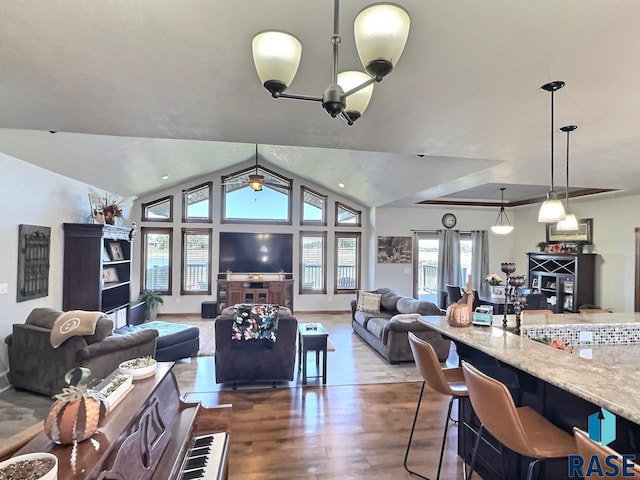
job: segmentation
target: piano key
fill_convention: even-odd
[[[222,455],[226,444],[227,432],[221,432],[212,435],[208,435],[194,438],[193,442],[194,446],[203,444],[199,440],[208,441],[211,447],[204,447],[194,448],[188,455],[179,480],[188,480],[201,478],[207,480],[220,480],[222,472]],[[206,464],[203,468],[197,467],[192,467],[189,462],[201,458],[206,458]],[[205,455],[196,456],[194,452],[204,450],[210,451]]]
[[[205,471],[202,469],[198,469],[196,470],[192,470],[186,471],[182,474],[181,479],[182,480],[188,480],[202,478],[206,478],[205,475]]]
[[[212,435],[209,435],[205,436],[196,438],[194,444],[194,448],[197,448],[210,445],[213,443],[213,437]]]
[[[195,449],[197,448],[192,449],[189,453],[189,457],[194,457],[199,456],[206,455],[210,453],[210,448],[208,447],[202,447]]]
[[[208,458],[205,456],[201,456],[197,457],[191,458],[187,461],[186,469],[189,470],[197,468],[201,468],[206,466]]]

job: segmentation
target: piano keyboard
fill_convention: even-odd
[[[221,478],[222,470],[222,457],[227,439],[227,432],[221,432],[213,434],[195,437],[193,445],[186,455],[181,474],[180,480],[203,479],[207,480],[212,479],[217,480]]]

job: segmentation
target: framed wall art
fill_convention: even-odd
[[[557,231],[557,223],[552,223],[546,224],[546,240],[548,244],[554,244],[567,242],[579,244],[592,244],[593,240],[593,221],[592,217],[587,219],[578,219],[578,229],[575,231]]]
[[[104,270],[102,275],[104,283],[114,283],[119,281],[119,278],[116,267],[106,267],[102,269]]]
[[[377,263],[388,263],[411,264],[412,260],[412,237],[379,236],[377,240]]]
[[[111,242],[110,244],[109,242],[109,255],[112,261],[117,261],[124,260],[124,257],[121,245],[119,243],[115,242]]]
[[[20,302],[32,299],[48,296],[48,292],[50,261],[50,249],[51,227],[20,224],[19,229],[18,256],[17,287],[16,301]]]

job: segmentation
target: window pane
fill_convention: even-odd
[[[315,291],[325,291],[325,250],[325,245],[326,233],[313,235],[309,234],[301,234],[301,268],[302,272],[301,279],[301,290],[306,291],[312,290]]]
[[[172,203],[173,197],[169,196],[152,202],[142,204],[142,220],[151,221],[172,221]]]
[[[284,221],[288,221],[289,217],[289,197],[288,193],[280,192],[266,186],[260,191],[253,191],[248,185],[226,194],[225,209],[225,219],[246,219]]]
[[[183,257],[182,288],[183,292],[206,292],[210,291],[210,277],[209,273],[210,267],[210,233],[199,233],[183,231]]]
[[[336,202],[336,225],[340,225],[361,226],[361,212],[351,208],[343,204]]]
[[[437,236],[433,234],[433,238],[426,238],[420,237],[418,240],[418,259],[417,272],[418,278],[417,287],[419,300],[424,300],[438,304],[437,278],[438,272],[438,265],[439,243]]]
[[[460,277],[462,286],[466,286],[468,275],[472,275],[472,243],[471,239],[460,239],[460,251],[461,275]],[[479,289],[478,284],[473,288]]]
[[[336,261],[337,265],[336,272],[336,291],[345,290],[353,290],[359,288],[359,260],[360,256],[359,247],[359,235],[352,234],[348,236],[344,235],[336,235]]]
[[[212,185],[209,181],[209,183],[195,187],[184,192],[184,221],[211,221],[210,201]]]
[[[326,201],[327,197],[312,191],[305,187],[302,187],[302,195],[303,203],[301,224],[320,224],[325,225],[326,211]]]
[[[144,288],[169,293],[170,287],[171,243],[171,233],[143,232],[143,242],[145,265],[143,284]]]

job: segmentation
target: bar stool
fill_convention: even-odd
[[[503,445],[517,453],[534,459],[528,465],[527,480],[532,480],[535,466],[542,460],[566,457],[576,453],[577,449],[574,437],[555,426],[530,407],[516,407],[510,392],[504,384],[486,375],[471,365],[463,361],[462,366],[471,404],[481,424],[474,448],[467,480],[471,478],[482,433],[485,429]]]
[[[427,480],[429,478],[409,469],[407,465],[407,461],[426,383],[437,393],[451,397],[449,402],[447,416],[445,421],[443,437],[436,479],[439,479],[450,420],[456,422],[451,417],[452,404],[456,398],[469,396],[461,368],[442,368],[435,351],[431,344],[419,338],[413,333],[409,331],[408,336],[410,345],[418,370],[424,381],[423,381],[405,454],[404,463],[404,468],[411,474]]]
[[[612,460],[620,469],[619,475],[615,476],[606,476],[607,479],[616,480],[623,480],[629,478],[640,478],[640,466],[634,463],[633,465],[632,476],[623,476],[622,465],[622,458],[620,454],[612,449],[591,440],[586,432],[574,427],[573,431],[577,446],[578,454],[585,458],[589,458],[593,455],[597,456],[600,460],[600,464],[605,469],[605,458],[612,455],[620,458],[620,461]],[[603,479],[602,475],[594,473],[595,474],[583,477],[588,480],[595,479]],[[604,472],[610,474],[610,468]],[[585,459],[585,464],[589,462]]]

